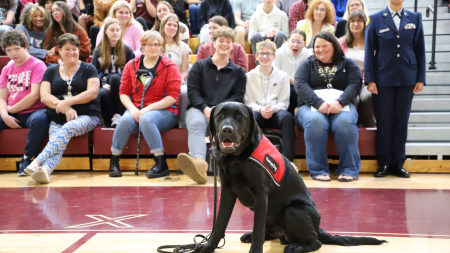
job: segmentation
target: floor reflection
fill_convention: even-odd
[[[84,230],[113,230],[118,228],[105,221],[126,218],[122,222],[127,225],[120,229],[154,231],[210,231],[212,227],[214,200],[214,187],[40,187],[31,188],[0,188],[0,230]],[[450,235],[450,190],[419,190],[373,189],[309,188],[322,216],[321,226],[326,230],[332,232],[350,232],[446,235]],[[227,230],[251,230],[253,226],[253,213],[237,202]],[[85,228],[79,224],[92,224]]]

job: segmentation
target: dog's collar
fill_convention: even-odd
[[[279,184],[283,177],[285,173],[285,166],[284,161],[282,156],[275,146],[263,135],[261,140],[256,148],[249,158],[252,161],[256,163],[268,173],[273,180],[276,185],[280,186]]]

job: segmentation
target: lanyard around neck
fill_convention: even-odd
[[[71,83],[75,75],[76,71],[78,67],[78,60],[72,76],[70,79],[70,81],[66,73],[64,62],[63,63],[63,68],[65,76],[65,78],[69,88],[69,92],[71,89]]]

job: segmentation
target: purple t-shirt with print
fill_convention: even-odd
[[[17,66],[14,62],[5,66],[2,70],[0,77],[0,88],[7,87],[9,93],[7,102],[9,106],[13,106],[26,96],[31,92],[31,84],[37,83],[41,83],[44,74],[47,69],[45,63],[35,57],[31,56],[23,65]],[[48,107],[42,102],[38,101],[30,107],[17,114],[30,113],[40,109]]]

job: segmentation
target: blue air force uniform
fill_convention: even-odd
[[[424,34],[420,14],[403,9],[397,13],[386,6],[385,9],[370,16],[370,24],[366,27],[365,42],[365,59],[364,63],[365,83],[375,82],[378,90],[378,95],[373,94],[372,98],[375,115],[377,122],[377,133],[376,146],[379,167],[388,167],[388,172],[377,176],[384,176],[388,174],[409,177],[408,173],[402,168],[405,160],[405,147],[407,136],[407,129],[414,88],[417,82],[425,82],[426,73],[425,68],[425,57]]]

